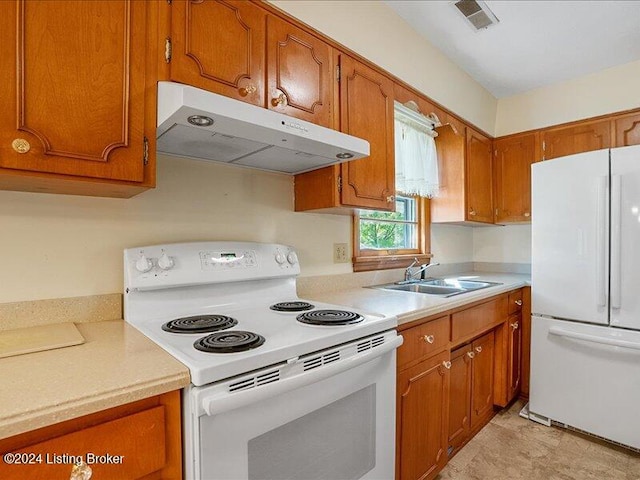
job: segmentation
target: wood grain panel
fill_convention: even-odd
[[[445,352],[398,374],[397,415],[397,462],[396,477],[400,480],[433,479],[446,463],[447,430],[449,395],[449,371],[442,364],[449,359],[449,353]]]
[[[467,127],[466,160],[466,207],[467,215],[466,220],[476,222],[493,223],[494,219],[493,200],[492,146],[491,139]]]
[[[640,113],[637,113],[612,119],[614,130],[615,146],[618,147],[636,145],[640,145]]]
[[[440,190],[439,195],[431,200],[431,217],[433,223],[456,222],[465,221],[466,197],[465,184],[467,175],[465,169],[465,151],[466,145],[465,130],[459,131],[449,125],[437,128],[436,146],[438,156],[440,183]]]
[[[142,2],[123,0],[83,2],[50,1],[37,2],[23,1],[6,3],[0,26],[4,37],[12,34],[16,50],[0,58],[0,68],[6,75],[5,85],[0,94],[0,103],[6,107],[0,114],[0,167],[13,169],[139,182],[145,180],[143,159],[145,128],[146,86],[147,18],[152,6]],[[27,139],[31,148],[27,153],[17,153],[10,147],[15,138]]]
[[[541,130],[541,138],[543,142],[543,159],[547,160],[568,155],[607,148],[611,146],[610,124],[609,120],[602,120],[602,121],[583,123],[571,126],[545,129]]]
[[[472,359],[469,355],[472,351],[471,345],[466,345],[457,349],[451,353],[450,390],[449,422],[448,429],[448,446],[452,453],[456,451],[465,441],[469,437],[470,427],[471,395]]]
[[[514,136],[495,141],[494,172],[495,177],[496,223],[531,222],[531,164],[535,162],[536,133],[519,136]]]
[[[329,45],[300,29],[274,16],[269,16],[267,22],[267,107],[294,117],[328,127],[333,127],[331,112],[334,78],[332,50]]]
[[[171,79],[240,100],[262,106],[265,106],[264,83],[266,12],[256,4],[244,1],[222,0],[186,0],[172,3],[171,35],[172,47],[171,70]]]
[[[522,316],[520,312],[509,317],[508,322],[509,342],[508,369],[508,374],[507,378],[508,382],[508,398],[510,402],[519,392],[521,383],[522,339]]]
[[[426,359],[431,355],[445,348],[449,345],[450,328],[450,320],[448,315],[447,315],[403,331],[401,333],[404,339],[404,344],[397,349],[397,363],[398,369],[402,369],[412,363]]]
[[[507,295],[501,295],[493,300],[465,310],[452,314],[451,328],[452,344],[455,345],[468,340],[498,325],[503,322],[507,316]]]
[[[341,131],[364,139],[370,142],[370,157],[342,164],[342,184],[341,201],[345,205],[384,210],[395,210],[395,202],[391,197],[395,196],[394,123],[393,83],[385,76],[345,55],[340,55],[341,80],[340,85],[340,99]]]
[[[530,375],[530,356],[531,334],[531,287],[525,287],[523,290],[523,306],[521,323],[522,327],[522,346],[521,369],[521,383],[520,396],[529,397]]]
[[[471,407],[471,415],[470,426],[472,430],[485,421],[487,416],[491,415],[493,411],[493,386],[494,364],[494,333],[490,332],[472,343],[472,348],[475,354],[472,364],[472,384]]]

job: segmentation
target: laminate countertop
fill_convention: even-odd
[[[471,272],[447,276],[443,278],[463,278],[471,280],[483,280],[501,284],[447,298],[434,295],[401,291],[385,290],[377,288],[365,287],[326,291],[316,291],[310,290],[303,295],[305,299],[347,306],[359,311],[397,316],[400,325],[466,305],[487,298],[530,285],[530,275],[505,273]]]
[[[85,340],[85,344],[0,359],[0,439],[91,413],[182,388],[191,383],[187,368],[134,328],[120,320],[83,323],[75,323]]]

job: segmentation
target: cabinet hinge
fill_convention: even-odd
[[[342,177],[339,175],[337,178],[337,184],[338,192],[341,192],[342,190]]]
[[[171,39],[172,38],[168,37],[165,40],[165,59],[166,63],[170,63],[172,56],[172,44]]]
[[[143,165],[148,165],[149,149],[149,144],[148,139],[145,135],[143,142]]]
[[[341,77],[340,67],[338,64],[336,67],[336,79],[339,83],[341,79]]]

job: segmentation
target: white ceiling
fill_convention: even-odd
[[[531,89],[578,77],[607,68],[640,59],[640,0],[577,1],[553,0],[489,0],[485,2],[501,22],[485,30],[475,31],[453,4],[454,0],[385,0],[388,4],[417,31],[498,98],[514,95]]]

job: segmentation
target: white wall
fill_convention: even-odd
[[[332,243],[351,242],[351,217],[345,216],[293,212],[293,177],[199,161],[160,157],[158,161],[158,188],[127,200],[0,191],[0,223],[2,230],[0,237],[0,303],[6,302],[122,292],[122,250],[127,247],[178,241],[219,240],[238,240],[285,243],[297,247],[304,275],[351,272],[351,264],[333,264]]]
[[[461,226],[456,226],[433,224],[431,228],[431,251],[434,256],[433,261],[443,264],[452,263],[464,263],[473,261],[473,245],[474,228]]]
[[[521,263],[531,264],[531,225],[510,225],[512,226],[473,228],[473,262]]]
[[[405,81],[433,99],[473,124],[491,134],[495,126],[497,100],[489,92],[408,25],[396,12],[381,1],[357,0],[271,0],[274,5],[342,44]]]
[[[495,130],[497,136],[533,129],[634,108],[640,107],[640,60],[572,80],[534,90],[510,97],[499,99],[498,103]]]

